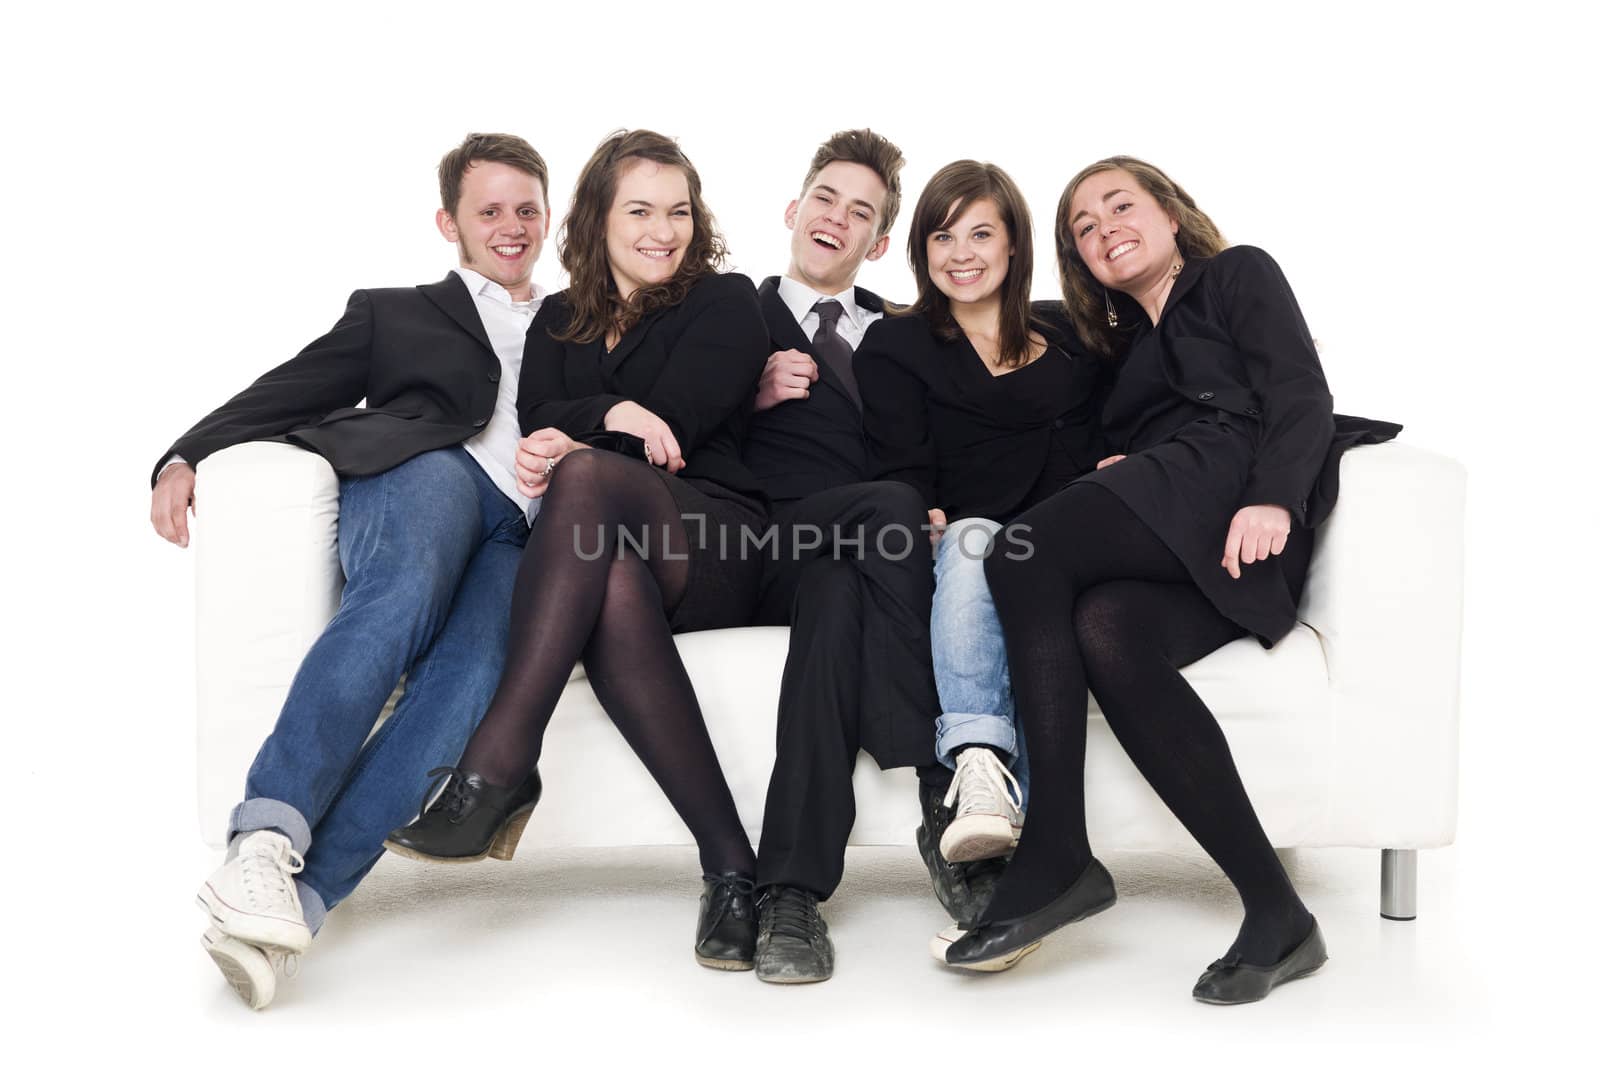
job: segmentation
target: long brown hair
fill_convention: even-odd
[[[1029,207],[1013,180],[997,165],[962,159],[942,168],[928,181],[914,208],[908,242],[908,257],[918,288],[917,300],[902,313],[922,315],[941,339],[956,340],[962,333],[952,314],[948,298],[932,283],[927,248],[929,237],[951,226],[962,212],[977,200],[992,199],[1009,234],[1014,250],[1001,291],[998,363],[1007,368],[1026,364],[1030,348],[1030,292],[1033,269],[1032,223]]]
[[[1110,290],[1098,283],[1078,253],[1070,219],[1071,201],[1082,182],[1095,174],[1118,169],[1128,172],[1145,192],[1152,196],[1169,216],[1179,223],[1175,241],[1183,259],[1213,257],[1229,245],[1209,216],[1198,208],[1193,198],[1160,169],[1131,156],[1114,156],[1098,161],[1081,170],[1067,185],[1058,204],[1055,226],[1056,253],[1066,310],[1080,338],[1092,350],[1106,356],[1116,356],[1127,333],[1132,332],[1132,309],[1127,302],[1117,304],[1123,326],[1120,331],[1109,326],[1106,305],[1117,301]]]
[[[702,198],[700,176],[675,140],[647,129],[614,131],[601,142],[580,173],[558,243],[560,262],[569,275],[567,298],[572,317],[558,340],[585,344],[601,338],[612,328],[624,333],[650,312],[678,304],[698,280],[719,270],[728,250]],[[645,160],[680,169],[687,178],[693,233],[678,270],[665,282],[640,288],[624,302],[618,292],[608,262],[605,239],[607,218],[615,200],[618,174],[629,160]]]

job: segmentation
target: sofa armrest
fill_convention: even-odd
[[[1349,450],[1342,461],[1340,496],[1335,510],[1318,533],[1300,616],[1322,641],[1332,693],[1334,740],[1328,778],[1344,812],[1356,810],[1390,847],[1433,847],[1451,843],[1455,831],[1464,542],[1465,470],[1458,462],[1399,441]],[[1395,832],[1395,819],[1407,819],[1403,832]]]
[[[197,469],[193,549],[195,562],[199,809],[203,833],[209,842],[221,842],[228,810],[243,794],[242,777],[271,728],[302,658],[336,611],[343,582],[337,547],[339,482],[330,465],[318,455],[286,444],[258,442],[235,446],[206,457]]]

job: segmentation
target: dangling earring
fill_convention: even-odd
[[[1178,277],[1184,267],[1184,263],[1180,258],[1173,263],[1170,271],[1170,275],[1174,280]]]
[[[1104,292],[1105,304],[1108,326],[1113,329],[1118,327],[1118,318],[1116,309],[1110,298],[1108,288]]]

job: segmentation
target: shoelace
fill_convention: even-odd
[[[271,841],[256,839],[240,854],[241,876],[246,892],[256,898],[290,904],[297,901],[292,876],[304,869],[304,859],[285,841]]]
[[[817,907],[815,899],[798,890],[784,889],[768,895],[764,901],[764,909],[770,923],[769,932],[775,935],[781,934],[809,942],[816,931]]]
[[[944,799],[944,806],[951,807],[960,801],[961,811],[1001,815],[1015,815],[1021,811],[1020,786],[1011,772],[990,750],[982,748],[969,748],[960,755],[954,777]],[[994,794],[997,787],[1004,798],[1008,810],[1001,809],[1001,799]]]
[[[466,779],[467,770],[454,766],[438,767],[427,773],[427,778],[433,781],[424,794],[418,812],[419,818],[430,810],[430,804],[453,818],[458,818],[464,813],[472,798]],[[435,795],[440,793],[441,783],[444,789],[437,802],[433,802]]]
[[[729,913],[735,897],[741,895],[753,899],[755,890],[754,880],[743,877],[728,878],[709,876],[702,878],[714,884],[712,910],[714,917],[720,917]],[[735,917],[744,917],[742,914]]]

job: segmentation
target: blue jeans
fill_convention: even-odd
[[[377,861],[388,832],[415,817],[431,766],[454,763],[493,695],[504,663],[512,584],[529,529],[522,511],[498,489],[463,448],[427,452],[379,475],[340,480],[339,554],[346,580],[338,611],[303,659],[276,724],[248,772],[244,801],[233,811],[229,836],[264,828],[280,829],[306,859],[299,887],[309,926],[316,930],[327,910],[347,896]],[[391,718],[367,741],[383,705],[404,673],[407,687]]]
[[[1029,791],[1025,743],[1016,719],[1004,638],[985,576],[985,562],[1001,524],[988,519],[972,517],[952,521],[940,540],[934,560],[935,585],[930,630],[935,678],[942,712],[936,723],[936,756],[946,767],[955,768],[955,755],[966,746],[983,744],[1010,758],[1009,768],[1017,779],[1025,810]]]

